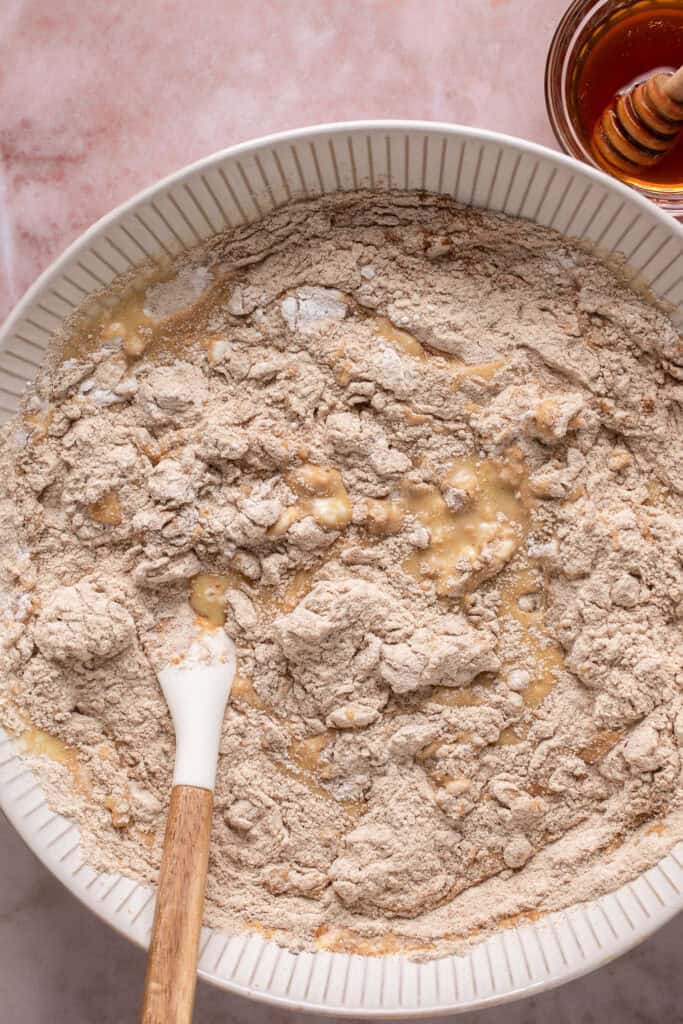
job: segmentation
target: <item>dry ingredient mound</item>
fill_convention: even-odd
[[[460,949],[502,925],[604,894],[646,869],[683,837],[680,779],[683,585],[683,346],[673,323],[595,255],[533,224],[461,208],[443,197],[358,193],[290,205],[93,299],[56,344],[20,415],[2,430],[0,516],[3,647],[0,718],[37,765],[54,808],[79,822],[85,854],[97,868],[155,880],[172,773],[174,736],[153,669],[155,636],[188,618],[188,599],[209,628],[224,621],[238,647],[238,674],[223,727],[206,914],[208,924],[230,930],[257,929],[292,949],[401,950],[422,959]]]

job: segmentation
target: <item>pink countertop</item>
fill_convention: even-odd
[[[414,118],[456,122],[494,129],[553,145],[543,101],[543,75],[546,47],[567,0],[236,0],[139,0],[0,0],[0,322],[40,271],[93,221],[153,181],[213,151],[259,135],[315,123],[373,117]]]

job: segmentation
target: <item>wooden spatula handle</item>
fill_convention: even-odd
[[[206,882],[213,803],[213,792],[198,787],[178,785],[173,788],[166,828],[152,937],[149,952],[141,1024],[190,1024],[196,983],[196,970]]]

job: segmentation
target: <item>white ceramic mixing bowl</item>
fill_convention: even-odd
[[[683,320],[683,228],[632,191],[591,168],[533,144],[492,133],[433,123],[391,121],[349,123],[311,128],[264,138],[217,153],[153,186],[95,224],[40,277],[9,317],[0,335],[0,420],[16,412],[25,383],[35,375],[54,330],[86,296],[153,255],[175,253],[229,227],[257,220],[291,198],[365,187],[426,190],[451,195],[461,202],[529,219],[624,257],[629,271],[672,307],[679,321]],[[293,954],[251,932],[231,937],[204,929],[200,962],[202,977],[226,989],[270,1003],[338,1015],[407,1017],[457,1012],[535,993],[599,967],[643,939],[683,907],[683,847],[681,843],[654,868],[608,896],[522,926],[505,928],[461,958],[452,956],[418,965],[396,955],[375,958],[326,952]],[[153,916],[153,890],[121,875],[100,875],[81,858],[77,826],[51,812],[39,785],[13,740],[0,732],[0,802],[9,819],[47,868],[90,908],[134,942],[147,944]]]

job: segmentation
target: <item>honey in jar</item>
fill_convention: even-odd
[[[683,64],[683,3],[645,1],[616,7],[612,16],[603,22],[585,42],[577,57],[570,85],[570,97],[579,130],[588,147],[595,124],[618,92],[624,92],[657,72],[672,72]],[[629,183],[663,192],[683,190],[683,133],[672,150],[654,166],[641,168],[631,176],[610,168],[610,173],[619,175]]]

